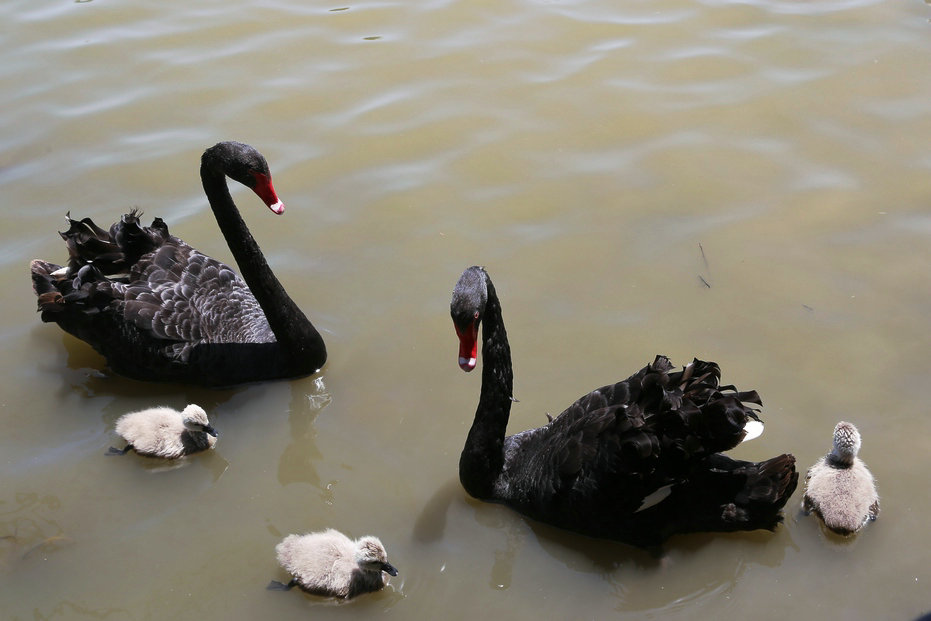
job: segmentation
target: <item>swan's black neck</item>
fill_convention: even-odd
[[[482,384],[480,398],[473,423],[461,455],[459,469],[461,483],[468,493],[477,498],[493,498],[495,483],[502,471],[504,463],[504,443],[513,395],[513,375],[510,349],[498,299],[493,285],[486,273],[487,300],[482,319]]]
[[[260,305],[276,338],[282,354],[289,359],[284,363],[296,374],[313,372],[322,367],[326,359],[326,352],[322,337],[300,309],[288,295],[268,264],[241,216],[229,192],[224,171],[219,164],[205,158],[201,167],[201,176],[204,189],[221,231],[238,265],[241,274]]]

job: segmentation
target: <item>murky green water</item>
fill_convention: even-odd
[[[0,603],[8,619],[477,618],[783,619],[787,618],[910,619],[928,610],[928,407],[925,401],[931,307],[931,7],[921,2],[458,2],[327,4],[269,0],[255,3],[11,1],[0,8],[0,177],[5,213],[0,268],[4,296],[0,454]],[[498,288],[514,353],[517,399],[510,430],[540,425],[581,394],[632,372],[662,352],[681,364],[696,356],[720,362],[726,380],[762,393],[767,432],[736,455],[756,460],[790,450],[804,469],[828,449],[836,421],[856,422],[864,436],[861,455],[877,476],[883,504],[880,519],[850,543],[827,537],[813,519],[798,516],[799,489],[778,532],[673,538],[662,563],[628,547],[568,535],[464,496],[455,469],[478,396],[479,376],[460,373],[447,302],[463,267],[486,264]],[[266,154],[288,212],[276,219],[242,188],[233,193],[282,282],[325,335],[331,359],[318,377],[221,391],[135,382],[99,373],[103,361],[88,347],[38,319],[28,277],[29,259],[64,260],[64,212],[108,224],[133,207],[166,220],[174,233],[216,258],[231,260],[200,189],[197,167],[202,149],[222,139],[246,140]],[[274,546],[283,535],[334,526],[352,535],[378,534],[401,574],[381,593],[340,606],[302,594],[264,591],[269,580],[285,578],[275,565]],[[221,435],[216,451],[169,467],[135,456],[105,458],[116,417],[133,408],[204,405]]]

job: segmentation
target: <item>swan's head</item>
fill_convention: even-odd
[[[861,437],[856,427],[852,424],[847,422],[841,421],[836,425],[833,436],[833,446],[832,455],[836,461],[846,464],[852,464],[857,455],[861,445]]]
[[[202,167],[220,171],[227,176],[253,190],[273,212],[279,215],[284,212],[284,205],[277,195],[272,183],[271,175],[265,158],[252,146],[240,142],[228,141],[219,143],[206,150],[202,157]]]
[[[459,365],[465,372],[475,369],[477,358],[478,330],[487,301],[487,274],[482,267],[474,266],[465,270],[455,286],[450,306],[450,310],[455,330],[460,342],[459,353]]]
[[[204,432],[214,437],[218,436],[216,430],[210,425],[205,411],[199,406],[194,404],[189,404],[182,412],[184,426],[188,431],[197,432]]]
[[[371,536],[366,536],[359,539],[356,543],[355,561],[363,571],[379,573],[383,571],[392,576],[398,575],[398,570],[387,561],[387,554],[384,547],[378,538]]]

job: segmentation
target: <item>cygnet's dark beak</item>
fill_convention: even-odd
[[[214,437],[218,437],[218,433],[213,427],[209,425],[205,425],[204,427],[203,425],[203,431],[208,434]]]
[[[398,570],[392,565],[386,562],[382,566],[382,570],[392,576],[398,576]]]

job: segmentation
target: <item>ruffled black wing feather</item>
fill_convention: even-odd
[[[639,523],[638,510],[649,496],[667,485],[674,504],[678,487],[709,467],[707,460],[715,454],[735,447],[745,436],[744,427],[749,420],[759,420],[755,411],[745,403],[761,404],[757,392],[737,392],[733,386],[719,386],[720,369],[715,363],[696,360],[683,370],[674,372],[668,359],[659,355],[654,362],[623,381],[597,389],[579,399],[544,427],[511,436],[505,441],[505,466],[497,490],[502,500],[531,516],[567,528],[624,539],[624,523],[631,529],[627,537],[639,544],[638,538],[663,539]]]

